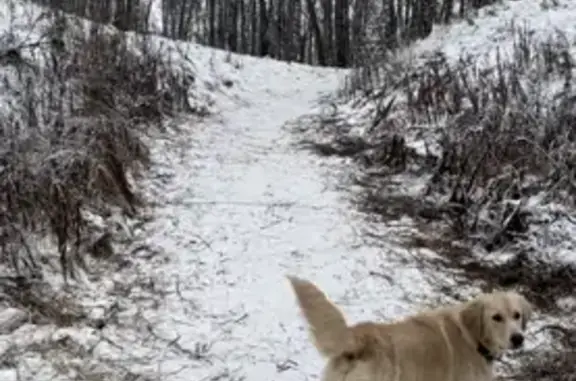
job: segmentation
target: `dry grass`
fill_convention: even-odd
[[[19,29],[17,24],[0,34],[0,308],[8,305],[23,312],[23,318],[7,328],[10,338],[0,352],[0,368],[17,371],[19,379],[153,380],[142,375],[140,364],[150,365],[163,349],[147,349],[141,358],[130,351],[141,344],[125,339],[110,338],[117,330],[136,331],[150,326],[139,310],[133,315],[119,317],[120,309],[146,298],[157,306],[165,297],[148,277],[136,275],[139,270],[132,268],[115,277],[110,274],[123,269],[135,259],[129,253],[121,254],[123,226],[108,226],[130,218],[143,222],[142,212],[148,202],[138,192],[139,176],[150,166],[149,137],[161,133],[168,118],[195,111],[189,104],[189,91],[195,77],[169,59],[174,54],[146,37],[122,32],[110,27],[86,22],[55,11],[47,10],[39,19]],[[97,283],[97,294],[103,297],[95,308],[93,289],[73,284],[61,289],[46,275],[59,270],[67,284],[70,279],[94,280],[122,278],[114,283]],[[151,348],[154,340],[147,338],[144,347]],[[94,260],[105,261],[94,268]],[[98,353],[102,346],[108,349]]]
[[[60,294],[54,291],[50,285],[39,280],[29,279],[22,277],[4,277],[0,279],[0,292],[5,302],[14,307],[26,312],[28,316],[28,322],[34,324],[53,324],[59,327],[67,327],[79,322],[87,317],[81,305],[79,305],[72,295]]]
[[[353,139],[336,134],[332,142],[314,146],[320,153],[354,157],[365,172],[357,181],[370,189],[360,203],[380,211],[389,196],[396,202],[398,195],[393,194],[394,183],[406,178],[421,178],[426,180],[425,194],[419,194],[422,205],[411,215],[432,219],[442,219],[449,222],[451,238],[469,239],[491,251],[497,250],[526,233],[532,213],[526,205],[526,200],[540,195],[542,204],[553,201],[574,207],[574,178],[576,174],[576,133],[572,125],[576,122],[576,111],[572,101],[576,95],[572,71],[575,62],[566,39],[558,34],[543,42],[532,41],[528,29],[516,29],[514,36],[516,42],[512,56],[505,59],[498,54],[494,68],[483,70],[470,57],[450,64],[440,53],[395,80],[384,81],[383,89],[368,98],[381,100],[367,134]],[[423,139],[432,145],[424,155],[410,145],[416,134],[414,126],[429,126]],[[551,94],[550,85],[556,85],[562,89]],[[344,148],[343,142],[354,142]]]
[[[83,263],[86,242],[92,240],[94,232],[83,213],[89,211],[98,215],[107,215],[117,210],[128,216],[135,216],[142,201],[135,190],[133,181],[150,163],[149,151],[142,138],[151,129],[159,128],[164,117],[182,111],[192,111],[187,102],[187,90],[194,78],[176,74],[170,62],[166,61],[161,50],[152,50],[150,43],[145,37],[136,45],[124,33],[94,24],[87,30],[84,24],[57,12],[49,12],[42,17],[52,20],[39,41],[29,44],[9,36],[0,40],[1,50],[13,59],[3,61],[3,91],[11,100],[10,110],[0,115],[0,173],[0,237],[1,245],[0,260],[21,276],[41,276],[37,253],[29,241],[32,235],[54,237],[64,278],[74,278],[76,265]]]

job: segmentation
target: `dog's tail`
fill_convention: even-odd
[[[329,358],[336,357],[345,353],[351,353],[356,351],[358,344],[352,331],[348,326],[342,313],[326,296],[323,292],[316,287],[312,282],[291,276],[287,276],[292,285],[302,312],[309,325],[310,332],[315,345],[321,354]]]

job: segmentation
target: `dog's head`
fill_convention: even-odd
[[[532,314],[532,308],[530,304],[523,296],[513,292],[493,292],[495,293],[484,294],[467,303],[460,312],[463,326],[477,343],[480,352],[489,357],[497,357],[505,351],[511,349],[519,349],[523,344],[526,325]]]

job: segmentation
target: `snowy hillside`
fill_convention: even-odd
[[[515,37],[511,25],[528,25],[530,38],[545,40],[555,27],[561,28],[569,50],[574,48],[576,29],[567,21],[576,19],[576,5],[566,0],[544,11],[539,1],[514,1],[483,11],[472,25],[464,21],[441,29],[396,57],[389,67],[355,73],[235,55],[195,45],[156,38],[147,41],[170,66],[158,87],[168,93],[172,84],[185,93],[187,114],[178,108],[161,128],[147,130],[142,140],[150,153],[148,168],[134,177],[138,195],[151,203],[145,212],[122,218],[116,210],[108,214],[88,213],[98,231],[114,226],[119,237],[112,242],[114,255],[89,261],[89,273],[65,286],[57,273],[58,263],[55,245],[44,238],[36,243],[44,278],[38,283],[51,293],[42,300],[23,301],[3,296],[2,303],[13,308],[0,312],[0,327],[11,327],[0,333],[0,380],[125,380],[188,381],[192,380],[281,381],[316,379],[324,363],[310,342],[284,275],[295,274],[316,281],[345,311],[350,320],[389,319],[416,311],[422,307],[466,297],[484,286],[474,278],[465,287],[453,273],[463,269],[437,266],[433,272],[424,264],[440,258],[442,247],[408,245],[405,238],[420,230],[417,214],[408,212],[400,196],[422,196],[432,172],[420,165],[419,156],[426,156],[425,147],[442,152],[437,137],[446,126],[447,114],[422,117],[440,96],[421,102],[422,114],[411,114],[412,101],[397,87],[385,87],[401,78],[398,67],[417,76],[428,74],[430,52],[443,51],[449,66],[457,61],[462,49],[478,63],[499,44],[502,56],[514,57]],[[379,198],[360,210],[350,197],[382,185],[369,176],[355,182],[350,175],[395,167],[387,161],[380,167],[372,149],[354,156],[342,153],[338,143],[370,145],[390,136],[383,125],[405,129],[399,165],[416,171],[397,171],[385,187],[395,199]],[[572,251],[567,219],[557,219],[559,225],[547,224],[546,237],[531,235],[535,241],[553,252],[563,248],[566,258]],[[571,312],[568,297],[562,310],[544,311],[531,329],[529,350],[549,347],[547,332],[538,329],[546,322],[562,323],[561,314]],[[1,292],[25,296],[7,266],[0,269]],[[571,212],[555,199],[537,204],[537,194],[529,206],[564,216]],[[311,141],[340,155],[319,156],[299,146],[302,136]],[[14,30],[14,10],[6,9],[2,16],[7,30]],[[43,12],[40,8],[19,9],[21,20]],[[562,80],[566,74],[554,66],[549,83]],[[504,261],[514,254],[504,245],[496,259]],[[48,64],[31,53],[24,58],[41,67]],[[128,35],[129,48],[137,49],[140,36]],[[526,61],[526,82],[536,62]],[[498,368],[505,372],[515,369],[510,360]],[[380,148],[391,157],[397,154],[383,143]],[[475,247],[474,255],[495,256]],[[17,22],[23,37],[27,21]],[[387,218],[374,204],[395,215]],[[3,72],[5,77],[15,76],[10,67]],[[439,221],[428,223],[443,232]],[[557,278],[571,274],[567,271],[554,273]],[[430,197],[445,198],[440,191]],[[337,92],[350,98],[335,98]],[[1,324],[10,317],[12,324]]]

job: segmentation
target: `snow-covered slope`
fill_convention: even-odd
[[[572,1],[537,1],[515,0],[500,2],[493,6],[480,9],[478,16],[469,21],[465,20],[457,21],[450,25],[437,26],[429,37],[412,45],[409,50],[415,55],[441,50],[453,59],[457,59],[463,54],[469,54],[475,56],[481,56],[487,53],[493,53],[498,47],[503,53],[512,51],[512,46],[516,41],[509,39],[514,28],[526,26],[538,38],[545,38],[552,34],[559,32],[566,35],[569,39],[573,39],[576,34],[576,27],[572,22],[576,6]]]
[[[302,115],[320,112],[319,96],[337,91],[346,72],[234,55],[190,44],[170,43],[173,50],[192,58],[197,84],[211,93],[214,114],[202,119],[190,118],[151,138],[154,166],[139,186],[154,204],[147,222],[131,226],[133,242],[125,251],[130,254],[131,266],[88,285],[75,285],[69,292],[82,299],[90,315],[105,316],[107,325],[96,327],[81,324],[63,329],[52,325],[26,324],[11,334],[0,335],[0,359],[5,359],[0,375],[1,380],[159,380],[166,381],[215,380],[284,381],[315,379],[324,363],[311,344],[284,275],[294,274],[314,280],[342,307],[351,321],[394,318],[445,299],[437,287],[451,284],[441,273],[435,278],[421,272],[408,251],[397,245],[395,236],[401,228],[380,228],[384,246],[372,247],[363,241],[364,220],[346,201],[347,193],[341,186],[347,172],[346,160],[321,158],[293,146],[292,125],[309,123]],[[535,1],[510,1],[493,15],[479,18],[474,27],[458,23],[419,43],[421,49],[481,49],[494,45],[495,37],[511,18],[523,15],[542,22],[542,29],[559,24],[556,15],[568,21],[567,13],[576,14],[573,6],[541,13]],[[405,261],[397,262],[398,253],[405,253]]]

